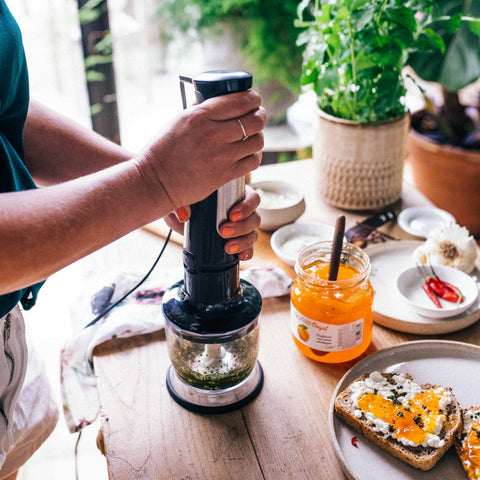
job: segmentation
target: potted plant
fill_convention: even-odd
[[[315,89],[319,107],[318,124],[313,145],[313,154],[320,166],[320,188],[325,200],[339,207],[358,210],[382,208],[400,199],[406,140],[409,128],[409,116],[405,104],[406,91],[403,72],[413,52],[441,52],[445,50],[442,39],[432,26],[440,22],[450,31],[457,30],[465,19],[461,14],[453,16],[436,10],[436,0],[334,0],[326,2],[302,0],[299,5],[296,26],[305,29],[299,36],[298,44],[303,47],[304,57],[301,85]]]
[[[293,23],[296,17],[297,0],[285,0],[281,2],[274,0],[230,0],[226,2],[219,0],[169,0],[160,4],[157,11],[157,16],[169,18],[168,25],[164,23],[164,28],[169,28],[173,32],[182,34],[184,38],[200,40],[209,52],[206,68],[242,68],[254,73],[255,88],[259,90],[269,112],[269,123],[280,123],[285,120],[286,108],[294,102],[300,90],[298,79],[301,71],[302,57],[301,50],[295,45],[298,32]]]
[[[411,55],[409,62],[415,73],[422,80],[435,83],[426,85],[436,87],[434,91],[436,95],[428,96],[428,87],[425,93],[425,108],[412,113],[412,126],[408,139],[407,147],[416,187],[438,206],[451,212],[459,224],[466,226],[473,235],[480,235],[480,116],[479,108],[480,100],[480,88],[477,93],[476,105],[462,105],[459,98],[459,92],[480,78],[480,3],[475,1],[455,0],[442,0],[438,2],[443,14],[459,17],[468,17],[468,21],[453,34],[441,22],[431,27],[444,40],[445,48],[444,53],[432,52],[421,52]]]

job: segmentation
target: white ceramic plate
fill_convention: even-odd
[[[296,262],[297,256],[301,249],[311,244],[321,241],[332,241],[335,229],[333,225],[310,223],[296,223],[281,227],[272,234],[271,241],[271,246],[276,255],[286,263],[293,266]]]
[[[465,480],[466,476],[454,450],[450,449],[431,470],[425,472],[414,468],[395,458],[372,444],[337,417],[333,409],[333,398],[362,374],[374,371],[408,373],[412,375],[415,382],[420,384],[429,383],[450,386],[461,406],[465,408],[479,404],[479,392],[477,380],[480,376],[480,347],[460,342],[442,341],[409,342],[376,352],[358,363],[348,371],[338,384],[331,401],[329,413],[329,421],[330,433],[337,456],[348,479],[353,480],[437,480],[441,479],[456,480]],[[357,449],[350,443],[353,436],[357,437]]]
[[[402,229],[408,233],[420,237],[426,238],[430,231],[435,228],[450,224],[455,224],[456,222],[455,218],[449,213],[444,210],[434,207],[425,206],[423,207],[413,207],[402,210],[398,216],[397,222]]]
[[[468,310],[453,317],[446,319],[433,318],[420,315],[404,302],[396,286],[397,277],[405,270],[416,265],[413,260],[413,250],[425,242],[419,241],[392,241],[371,245],[365,249],[370,258],[372,266],[370,280],[375,292],[373,307],[374,315],[374,321],[378,324],[396,330],[408,333],[427,335],[435,335],[455,332],[471,325],[480,319],[480,302],[478,298]],[[480,278],[480,272],[476,268],[472,274]]]
[[[402,272],[397,279],[397,287],[400,294],[406,303],[414,310],[421,315],[433,318],[446,318],[458,315],[469,309],[477,299],[478,295],[478,287],[475,279],[460,270],[446,266],[434,266],[435,272],[441,280],[445,281],[459,288],[464,298],[463,302],[457,304],[438,298],[442,308],[437,308],[427,295],[422,286],[423,281],[416,266]],[[424,271],[429,272],[428,267],[424,267]],[[428,272],[425,277],[429,276]]]

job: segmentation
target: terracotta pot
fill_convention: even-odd
[[[448,211],[454,216],[458,224],[467,227],[471,234],[480,237],[480,152],[470,151],[454,147],[442,145],[434,142],[412,129],[409,134],[407,146],[408,156],[412,169],[415,186],[438,207]]]
[[[406,155],[405,147],[410,123],[410,114],[388,121],[366,124],[361,124],[335,117],[319,111],[318,122],[314,135],[313,155],[319,167],[319,184],[321,194],[327,202],[337,207],[349,210],[378,210],[397,201],[401,196],[404,160]]]

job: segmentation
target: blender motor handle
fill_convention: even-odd
[[[194,77],[187,75],[179,75],[181,94],[183,109],[187,109],[187,103],[184,83],[194,84],[197,103],[201,103],[205,100],[216,96],[248,90],[252,84],[252,75],[246,72],[240,71],[218,70],[204,72]],[[219,234],[219,227],[223,222],[227,221],[230,209],[244,197],[245,182],[245,178],[241,177],[226,184],[218,189],[217,194],[217,212],[216,229]]]
[[[179,75],[181,94],[183,109],[187,109],[187,103],[184,84],[187,83],[193,84],[197,103],[201,103],[205,100],[217,96],[248,90],[252,85],[252,75],[247,72],[230,70],[214,70],[201,73],[193,77],[189,75]],[[219,227],[223,222],[227,221],[230,209],[244,197],[245,182],[245,178],[241,177],[226,184],[217,190],[217,210],[216,229],[219,234]]]
[[[238,92],[245,91],[251,88],[253,79],[252,75],[247,72],[242,71],[222,70],[216,70],[201,73],[197,75],[190,80],[190,77],[180,77],[186,79],[183,81],[191,81],[195,88],[195,93],[198,104],[207,99],[222,95]],[[245,182],[245,178],[241,177],[226,184],[217,190],[217,208],[216,229],[219,234],[219,226],[225,221],[227,221],[230,209],[244,197]]]
[[[185,227],[183,256],[184,262],[184,290],[191,301],[198,304],[222,304],[232,298],[238,290],[240,285],[239,274],[238,255],[226,253],[224,249],[225,241],[219,233],[219,225],[227,220],[231,208],[244,197],[245,179],[239,178],[227,183],[201,201],[191,205],[191,216]],[[215,97],[248,90],[252,85],[252,75],[242,71],[216,70],[201,73],[193,77],[181,76],[180,81],[183,105],[186,106],[184,83],[192,83],[195,91],[197,103],[201,103],[205,100]]]

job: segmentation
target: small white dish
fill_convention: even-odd
[[[330,240],[332,242],[335,229],[333,225],[308,223],[297,223],[295,224],[285,225],[274,232],[271,238],[271,246],[276,255],[286,263],[290,265],[294,266],[296,262],[298,254],[302,248],[317,242]]]
[[[479,291],[476,280],[460,270],[450,267],[437,265],[433,268],[440,279],[458,287],[464,296],[464,301],[458,304],[446,301],[438,297],[442,308],[437,308],[422,287],[423,280],[417,268],[413,267],[402,272],[397,279],[397,288],[404,301],[417,313],[423,316],[434,318],[447,318],[456,316],[468,310],[474,303],[477,299]],[[423,267],[426,273],[425,277],[430,276],[428,267]]]
[[[305,211],[305,201],[303,195],[292,185],[286,182],[280,181],[264,181],[251,184],[250,186],[258,192],[261,198],[261,205],[256,209],[261,218],[260,229],[267,231],[272,231],[282,226],[293,222],[299,218]]]
[[[402,298],[396,284],[398,276],[407,269],[415,265],[413,258],[413,251],[425,242],[418,240],[403,240],[386,242],[368,245],[365,250],[370,258],[372,268],[369,279],[375,292],[373,307],[373,317],[375,323],[384,327],[401,332],[419,335],[441,335],[453,333],[468,327],[480,321],[480,302],[478,298],[471,308],[464,312],[448,319],[427,317],[419,314],[410,307]],[[480,271],[476,268],[473,274],[480,279]]]
[[[456,223],[455,218],[447,211],[434,207],[425,206],[423,207],[413,207],[402,210],[398,216],[397,222],[402,229],[408,233],[419,237],[426,238],[432,229],[443,226]]]

